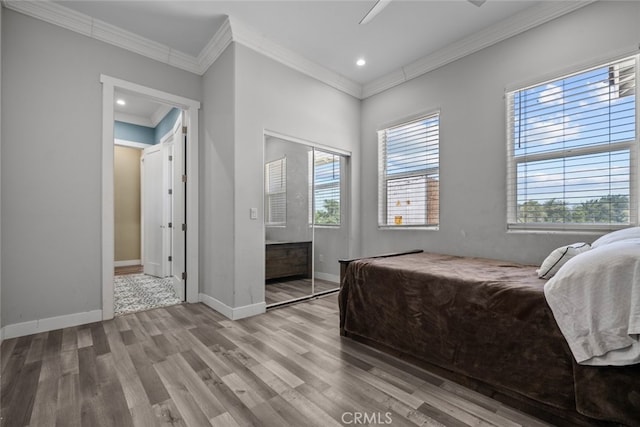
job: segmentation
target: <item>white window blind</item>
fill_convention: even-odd
[[[416,120],[379,131],[379,185],[378,208],[379,226],[387,227],[435,226],[439,225],[439,112]]]
[[[286,157],[265,164],[265,207],[266,211],[265,215],[266,225],[275,226],[286,224],[286,209],[287,205],[286,192]]]
[[[508,153],[508,220],[510,228],[556,228],[565,229],[614,228],[637,223],[638,189],[637,170],[638,166],[637,103],[636,91],[637,69],[637,57],[631,57],[583,71],[548,82],[507,93]]]
[[[341,156],[335,154],[313,149],[309,154],[310,164],[310,207],[310,217],[309,222],[318,225],[340,225],[341,221]]]

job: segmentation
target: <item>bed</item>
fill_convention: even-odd
[[[408,360],[556,424],[575,425],[640,425],[640,365],[595,367],[577,364],[545,298],[544,289],[545,281],[538,278],[537,267],[486,259],[462,257],[412,251],[408,253],[341,261],[340,322],[341,334]]]

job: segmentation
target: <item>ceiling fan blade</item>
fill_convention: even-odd
[[[469,2],[478,7],[482,6],[486,1],[487,0],[468,0]]]
[[[362,19],[359,23],[361,25],[367,24],[369,22],[389,4],[393,0],[378,0],[369,11]]]

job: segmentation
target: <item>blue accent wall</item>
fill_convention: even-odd
[[[155,128],[148,127],[119,121],[115,121],[114,126],[114,138],[146,144],[153,145],[160,143],[161,140],[173,127],[181,113],[181,110],[177,108],[172,108],[158,124]]]
[[[153,128],[122,122],[115,121],[114,126],[114,138],[119,139],[153,145],[155,142],[155,129]]]
[[[162,137],[166,135],[170,131],[171,131],[175,123],[181,112],[181,110],[177,108],[172,108],[158,124],[155,129],[154,138],[154,144],[160,143]]]

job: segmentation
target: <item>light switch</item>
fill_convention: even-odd
[[[258,212],[257,208],[250,208],[250,219],[255,220],[256,220],[258,216]]]

